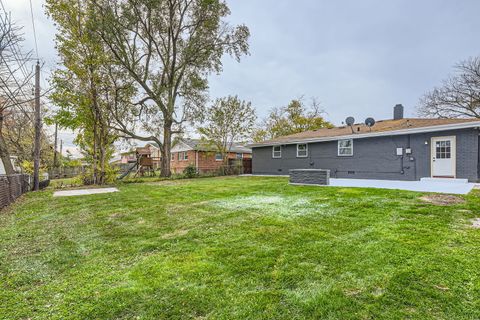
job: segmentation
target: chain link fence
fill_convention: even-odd
[[[10,204],[23,194],[31,190],[31,180],[29,175],[23,174],[16,174],[12,175],[0,175],[0,208],[4,208]]]

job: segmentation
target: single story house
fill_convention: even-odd
[[[222,155],[198,139],[178,139],[172,148],[170,166],[173,173],[181,173],[188,165],[194,165],[198,173],[217,171],[223,164]],[[242,161],[242,163],[250,161],[252,150],[238,143],[234,143],[229,151],[228,155],[228,159]]]
[[[18,157],[16,156],[10,156],[10,161],[13,168],[15,172],[22,172],[22,171],[18,163]],[[0,175],[5,175],[6,173],[5,166],[3,160],[0,159]]]
[[[374,125],[355,124],[331,128],[325,128],[298,133],[248,145],[252,150],[252,174],[287,175],[290,169],[329,169],[332,178],[351,178],[416,181],[424,177],[443,178],[460,178],[475,182],[479,179],[480,168],[479,153],[479,137],[480,119],[449,119],[403,118],[404,109],[402,105],[395,105],[393,119],[377,121]]]
[[[120,153],[120,159],[118,160],[119,164],[126,164],[131,163],[136,161],[136,155],[135,150],[131,150],[129,151]]]

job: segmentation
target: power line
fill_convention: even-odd
[[[32,2],[31,0],[29,1],[30,5],[31,17],[33,29],[34,38],[35,42],[35,46],[36,50],[37,62],[39,59],[38,47],[37,43],[36,30],[35,26],[33,10]]]

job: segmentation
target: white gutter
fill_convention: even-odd
[[[198,152],[199,151],[195,150],[195,163],[196,171],[198,172],[199,169]]]
[[[259,147],[279,145],[285,145],[301,143],[310,143],[319,142],[334,141],[344,139],[356,139],[387,136],[412,134],[421,133],[442,131],[462,129],[480,127],[480,121],[474,121],[472,122],[468,122],[452,124],[431,126],[425,127],[406,129],[378,132],[365,133],[344,135],[338,136],[325,137],[313,138],[306,138],[286,141],[282,141],[267,143],[257,143],[249,144],[246,146],[252,148],[255,147]]]

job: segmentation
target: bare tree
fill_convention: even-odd
[[[458,118],[469,117],[480,118],[480,57],[474,57],[458,63],[455,67],[455,73],[444,81],[442,85],[425,94],[420,100],[418,108],[421,115],[429,117],[448,118]]]
[[[19,48],[19,44],[23,39],[20,34],[21,28],[15,25],[12,21],[10,15],[4,12],[0,12],[0,157],[4,165],[6,173],[11,174],[15,172],[11,163],[9,151],[3,134],[4,120],[9,114],[9,109],[14,108],[28,114],[24,106],[33,100],[29,89],[33,75],[33,71],[28,71],[26,65],[30,60],[30,53],[22,53]]]

